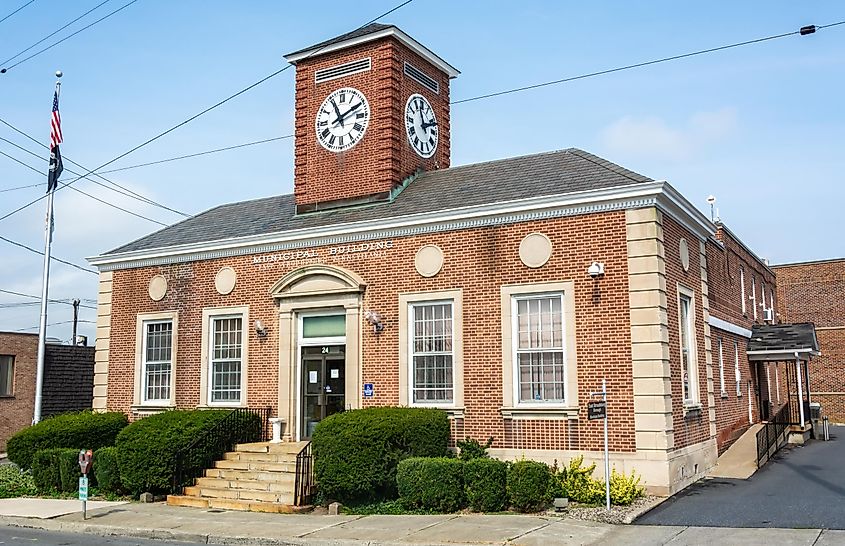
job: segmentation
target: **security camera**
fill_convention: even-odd
[[[591,277],[596,278],[604,275],[604,264],[599,262],[593,262],[588,268],[587,272]]]

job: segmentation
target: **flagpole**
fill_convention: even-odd
[[[36,424],[41,421],[42,405],[42,394],[46,345],[47,310],[51,249],[53,225],[53,206],[55,186],[49,188],[47,200],[47,209],[45,231],[45,246],[43,267],[39,340],[37,359],[36,388],[34,406],[34,412],[32,424]],[[55,87],[56,98],[60,94],[61,82],[57,79]],[[57,78],[61,78],[62,72],[56,72]]]

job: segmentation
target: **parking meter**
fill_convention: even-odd
[[[92,463],[93,457],[93,453],[91,449],[87,450],[80,450],[78,459],[80,468],[83,475],[87,475],[90,471]]]
[[[93,458],[93,452],[90,450],[80,450],[78,458],[80,469],[83,475],[79,479],[79,500],[82,501],[83,515],[83,520],[87,518],[88,482],[88,474],[91,469]]]

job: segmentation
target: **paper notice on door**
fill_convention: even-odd
[[[309,371],[309,383],[314,384],[318,383],[318,375],[317,371]]]
[[[339,377],[339,369],[331,369],[330,372],[330,378],[333,379],[338,379]]]

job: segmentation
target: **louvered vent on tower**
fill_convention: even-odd
[[[435,93],[439,93],[439,85],[437,81],[424,73],[409,63],[405,62],[404,65],[404,73]]]
[[[315,71],[315,83],[320,83],[354,74],[371,70],[371,58],[367,58],[358,60]]]

